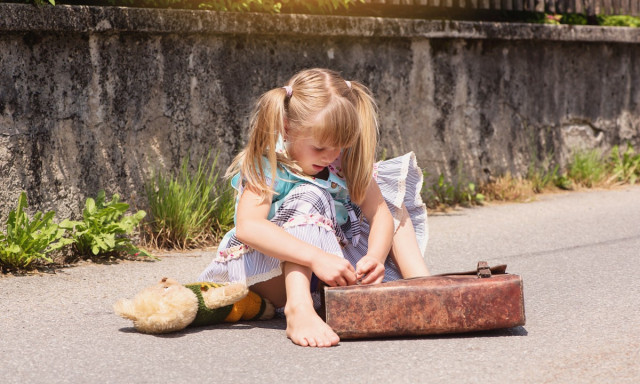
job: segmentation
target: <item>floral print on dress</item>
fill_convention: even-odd
[[[301,215],[290,218],[287,222],[283,224],[283,228],[287,228],[295,226],[306,225],[315,225],[324,228],[328,231],[335,232],[333,226],[332,221],[324,216],[316,214],[309,214],[307,215]]]
[[[328,166],[329,171],[338,178],[343,181],[345,181],[344,175],[342,174],[341,159],[341,155],[340,156],[330,164]]]
[[[375,181],[377,181],[378,177],[378,167],[379,163],[374,163],[373,166],[373,171],[372,176]]]
[[[224,263],[234,259],[238,259],[250,250],[250,247],[244,244],[236,246],[218,251],[217,257],[215,257],[214,261]]]

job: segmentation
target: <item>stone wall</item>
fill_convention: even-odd
[[[260,93],[281,85],[296,71],[310,67],[326,67],[341,71],[345,78],[358,80],[370,86],[379,103],[381,119],[380,149],[388,157],[413,150],[428,174],[481,181],[508,172],[524,175],[529,165],[546,158],[563,165],[572,147],[607,149],[628,141],[640,148],[640,29],[455,22],[395,19],[219,13],[202,11],[156,10],[67,6],[45,7],[0,3],[0,221],[15,204],[20,191],[27,191],[32,209],[56,209],[60,218],[80,214],[82,201],[103,188],[144,209],[144,182],[153,170],[174,171],[186,155],[195,163],[210,151],[218,152],[223,167],[241,147],[251,107]]]

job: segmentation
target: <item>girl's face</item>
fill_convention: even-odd
[[[335,161],[343,148],[326,146],[318,142],[313,138],[309,136],[304,136],[300,135],[294,138],[290,135],[288,139],[289,145],[287,149],[290,157],[301,167],[304,173],[310,176],[314,176],[320,172],[330,164]]]

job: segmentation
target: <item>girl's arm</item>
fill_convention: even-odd
[[[360,207],[364,215],[367,219],[370,225],[370,232],[368,240],[368,253],[356,264],[356,270],[358,278],[366,274],[362,279],[363,284],[377,283],[381,282],[384,277],[384,263],[390,251],[394,232],[394,227],[393,218],[389,209],[375,180],[372,180],[366,193],[365,198]]]
[[[298,239],[267,219],[271,203],[271,198],[263,199],[256,190],[249,186],[241,194],[237,208],[236,224],[236,237],[243,243],[265,254],[286,262],[290,262],[310,268],[322,281],[331,286],[343,286],[355,283],[355,271],[348,261],[338,256],[328,253],[317,247]]]

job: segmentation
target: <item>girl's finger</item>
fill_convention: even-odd
[[[376,268],[363,278],[362,281],[363,284],[371,284],[381,282],[384,277],[384,268],[382,267],[380,268]]]
[[[352,270],[351,272],[347,274],[345,279],[346,281],[346,285],[354,285],[357,280],[357,276],[356,272]]]
[[[357,265],[356,273],[360,276],[369,273],[374,266],[373,263],[372,263],[367,260],[361,260]]]

